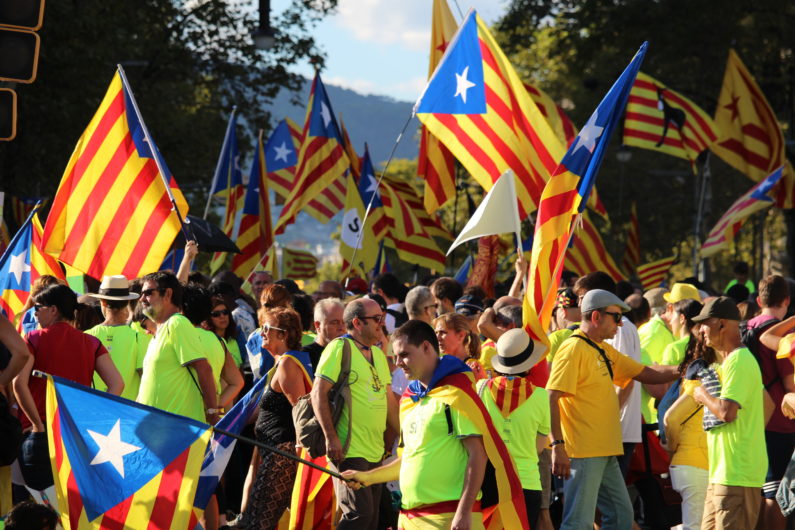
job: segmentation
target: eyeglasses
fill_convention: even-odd
[[[34,312],[37,312],[42,309],[51,306],[46,305],[34,304]]]
[[[384,317],[383,313],[382,315],[366,316],[358,317],[362,320],[366,320],[371,319],[378,323],[382,322],[384,318]]]
[[[272,326],[266,323],[262,327],[262,331],[267,334],[270,330],[275,330],[284,332],[286,331],[285,329],[274,326]]]
[[[229,316],[230,312],[228,309],[224,309],[222,310],[213,311],[209,314],[213,317]]]
[[[613,318],[615,323],[617,324],[621,322],[622,318],[622,313],[618,312],[600,311],[604,314],[609,315]]]
[[[159,288],[154,288],[150,289],[147,289],[142,291],[140,297],[141,295],[141,298],[145,297],[149,297],[155,292],[162,292],[163,290]]]

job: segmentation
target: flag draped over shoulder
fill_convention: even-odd
[[[347,277],[352,270],[356,270],[362,278],[374,267],[378,252],[378,244],[373,229],[372,219],[368,218],[367,223],[363,224],[366,206],[363,196],[372,185],[372,192],[377,192],[375,181],[363,175],[358,187],[351,174],[347,178],[347,185],[348,189],[345,207],[341,225],[340,242],[339,252],[343,258],[343,277]]]
[[[62,524],[65,530],[127,528],[187,529],[193,515],[193,503],[203,459],[212,431],[209,425],[97,391],[60,378],[48,376],[47,391],[47,431],[51,461]]]
[[[296,279],[308,279],[316,276],[318,259],[308,251],[284,247],[282,250],[282,262],[283,276],[287,278]]]
[[[499,500],[497,506],[504,528],[519,529],[529,529],[523,494],[516,468],[506,446],[483,403],[476,393],[473,374],[463,362],[449,356],[443,356],[428,387],[422,387],[418,381],[411,381],[400,401],[400,412],[401,416],[416,406],[423,397],[430,397],[438,400],[463,414],[478,430],[481,434],[488,459],[494,468]]]
[[[700,251],[702,257],[708,257],[727,247],[729,243],[735,236],[750,215],[773,205],[773,200],[768,194],[782,177],[783,168],[779,168],[765,179],[757,184],[735,201],[732,205],[721,217],[709,233]]]
[[[229,119],[224,139],[212,183],[208,203],[208,207],[213,197],[222,197],[226,199],[224,214],[222,220],[222,230],[232,241],[236,240],[235,223],[238,211],[241,209],[244,196],[246,191],[243,185],[236,129],[237,118],[236,109],[233,109]],[[210,264],[211,273],[218,271],[224,264],[226,252],[215,252]]]
[[[549,326],[563,264],[575,218],[584,208],[600,166],[611,134],[622,114],[632,85],[645,55],[647,44],[644,42],[627,67],[605,96],[573,142],[544,188],[539,205],[528,274],[528,286],[523,305],[523,319],[528,333],[538,341],[547,344],[546,331]]]
[[[133,95],[117,71],[99,108],[78,142],[59,185],[48,216],[42,241],[46,252],[78,270],[98,279],[106,275],[122,274],[129,278],[136,278],[158,269],[180,228],[179,218],[172,208],[172,195],[183,219],[189,208],[155,145],[146,140],[145,126],[135,107]],[[162,176],[158,166],[167,174]]]
[[[631,205],[629,227],[627,231],[627,235],[625,249],[621,265],[625,273],[630,276],[634,273],[635,269],[640,262],[641,252],[638,216],[637,215],[636,203],[634,200]]]
[[[714,118],[721,134],[717,143],[711,150],[727,163],[757,183],[765,178],[780,166],[785,166],[783,180],[776,190],[776,206],[783,208],[792,208],[795,203],[795,173],[786,158],[783,134],[774,112],[756,82],[733,48],[730,52]]]
[[[534,209],[546,182],[563,154],[563,146],[525,89],[518,76],[482,20],[474,11],[470,11],[453,39],[415,107],[415,113],[427,129],[443,143],[464,166],[480,185],[488,190],[505,170],[512,169],[517,177],[517,190],[522,218]]]
[[[644,291],[660,286],[667,277],[671,267],[676,261],[676,256],[670,256],[665,258],[637,266],[637,272],[638,278],[642,285]]]
[[[426,127],[422,126],[420,132],[420,143],[417,172],[419,176],[425,180],[424,207],[429,214],[433,214],[455,196],[455,161],[453,155],[440,141],[436,136],[432,135]],[[431,77],[457,30],[458,26],[446,0],[433,0],[432,25],[429,67],[429,79]]]
[[[571,245],[566,253],[565,262],[565,267],[575,272],[581,276],[596,271],[604,271],[616,281],[622,280],[626,277],[607,250],[601,235],[589,216],[587,212],[583,212],[581,226],[575,228]]]
[[[329,190],[337,192],[332,202],[324,205],[322,199],[315,208],[306,210],[322,223],[326,223],[340,210],[344,207],[345,189],[344,175],[350,164],[348,157],[342,144],[342,139],[331,104],[319,74],[314,79],[310,93],[306,119],[302,134],[301,144],[295,174],[295,181],[286,200],[275,228],[276,235],[282,233],[286,225],[293,221],[298,212],[314,198],[323,198]]]
[[[236,242],[241,252],[235,255],[232,262],[232,271],[241,278],[247,278],[273,245],[273,235],[268,184],[266,173],[265,160],[262,131],[260,131],[257,146],[250,173],[240,222],[239,235]]]
[[[41,244],[42,228],[38,217],[37,210],[34,209],[10,243],[0,259],[0,312],[12,321],[28,300],[33,282],[43,275],[51,275],[65,281],[64,272],[54,258],[43,252]]]
[[[624,126],[623,143],[627,145],[654,150],[673,156],[689,160],[695,173],[697,157],[717,141],[720,132],[708,114],[686,97],[672,90],[657,80],[646,74],[639,72],[633,85],[627,105]]]

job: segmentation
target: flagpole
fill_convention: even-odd
[[[130,98],[134,111],[143,131],[144,137],[149,146],[154,160],[163,181],[173,209],[176,214],[186,241],[193,240],[196,238],[188,236],[188,232],[185,225],[189,223],[188,219],[184,219],[179,210],[160,160],[157,154],[156,148],[143,119],[123,68],[119,63],[117,68],[124,87]]]
[[[355,259],[357,251],[361,243],[363,237],[365,225],[371,211],[374,200],[377,195],[382,181],[394,156],[397,148],[409,124],[415,115],[413,110],[405,123],[395,142],[385,165],[376,183],[375,190],[371,195],[362,221],[360,230],[352,253],[349,267],[344,279],[344,288],[347,290],[349,279],[349,275],[355,263]]]
[[[707,150],[701,170],[701,179],[697,205],[696,216],[694,222],[694,226],[693,233],[694,237],[693,250],[693,275],[698,280],[699,268],[699,262],[700,242],[706,196],[707,183],[710,176],[710,171],[709,162],[711,153]]]
[[[231,130],[228,124],[227,127],[218,161],[216,166],[216,170],[220,166],[224,156],[224,149],[226,146],[229,139]],[[214,175],[208,195],[207,201],[203,216],[203,219],[207,219],[213,195],[212,191],[215,185],[215,175]],[[231,123],[236,111],[237,106],[233,106],[228,123]],[[229,182],[227,182],[227,190],[229,187]]]

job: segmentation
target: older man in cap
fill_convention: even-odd
[[[550,399],[553,474],[564,479],[564,509],[562,529],[582,529],[591,527],[597,505],[602,514],[602,528],[630,529],[633,521],[632,507],[617,459],[623,452],[618,399],[613,384],[624,387],[633,379],[643,383],[666,383],[678,377],[677,367],[646,366],[620,353],[604,341],[614,337],[622,321],[622,314],[631,308],[613,294],[601,289],[588,290],[580,302],[582,321],[580,327],[561,346],[556,354],[547,388]]]
[[[750,529],[755,528],[760,508],[760,492],[766,476],[768,465],[764,428],[773,410],[773,403],[763,386],[759,364],[751,352],[742,344],[739,326],[741,315],[735,303],[731,298],[723,296],[708,301],[693,321],[700,324],[708,345],[715,349],[722,362],[718,370],[721,381],[720,395],[712,395],[703,386],[695,388],[694,399],[705,407],[724,423],[707,431],[709,478],[701,529]]]

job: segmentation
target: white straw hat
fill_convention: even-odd
[[[523,373],[527,371],[540,361],[547,348],[541,343],[532,340],[526,331],[520,328],[516,328],[507,331],[499,338],[496,345],[497,353],[492,359],[492,366],[497,372],[508,375]]]

